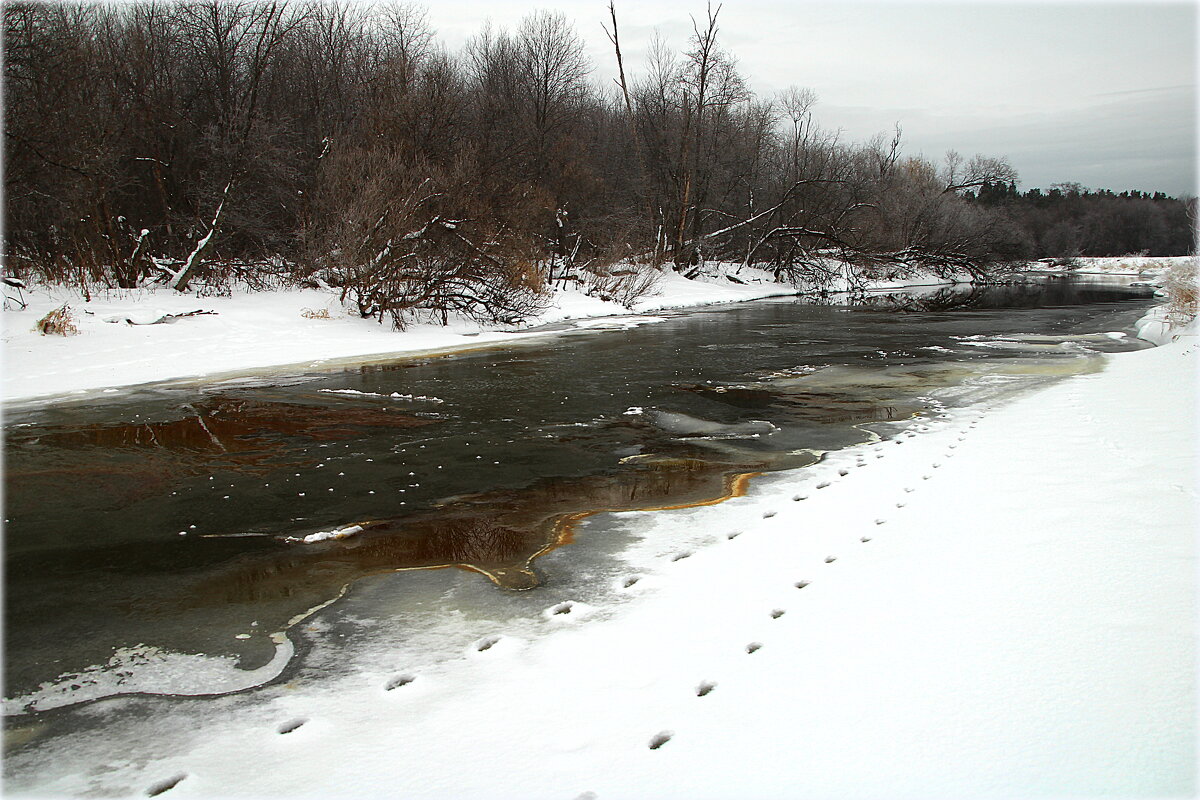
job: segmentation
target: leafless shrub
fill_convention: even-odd
[[[36,323],[36,329],[43,335],[51,334],[65,336],[78,334],[79,332],[68,305],[64,305],[50,312]]]
[[[1068,270],[1078,270],[1082,264],[1078,256],[1070,256],[1064,258],[1056,259],[1055,263],[1057,266],[1061,266]]]
[[[615,302],[628,309],[632,310],[639,299],[655,294],[661,279],[661,272],[650,266],[625,263],[614,269],[585,273],[585,294],[609,302]]]
[[[465,159],[444,167],[426,162],[412,163],[405,154],[375,145],[336,151],[328,155],[324,185],[316,200],[320,213],[309,235],[313,270],[341,289],[341,300],[351,302],[363,318],[390,319],[395,329],[403,329],[409,320],[428,320],[445,324],[453,313],[489,323],[516,324],[538,312],[545,303],[545,280],[534,238],[521,229],[521,221],[530,218],[541,201],[537,194],[517,187],[507,194],[484,192],[477,178],[477,167]]]

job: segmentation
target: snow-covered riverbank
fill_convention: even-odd
[[[166,289],[114,290],[93,295],[89,302],[72,289],[38,287],[25,292],[26,310],[4,312],[2,400],[10,402],[70,394],[78,397],[137,384],[181,378],[225,376],[275,370],[299,371],[339,362],[377,360],[421,353],[468,349],[533,336],[528,328],[563,321],[629,315],[631,310],[575,290],[557,290],[544,313],[518,330],[453,319],[450,325],[414,324],[402,332],[346,312],[335,290],[300,289],[258,292],[236,290],[229,296],[199,297]],[[774,282],[760,270],[743,270],[742,283],[725,280],[688,280],[670,270],[662,274],[657,293],[636,302],[634,314],[795,294],[795,288]],[[43,336],[35,330],[35,322],[66,302],[80,334],[71,336]],[[196,311],[214,312],[154,324],[155,320]]]
[[[496,630],[484,640],[463,642],[463,657],[430,671],[345,665],[342,674],[280,694],[268,704],[232,704],[216,715],[197,704],[182,707],[166,728],[118,714],[97,728],[8,756],[8,792],[137,794],[170,786],[170,796],[641,797],[892,797],[1189,796],[1196,792],[1195,657],[1196,614],[1195,329],[1159,348],[1105,357],[1108,367],[1008,402],[919,420],[894,439],[843,450],[811,468],[754,479],[747,494],[715,506],[621,516],[645,543],[616,587],[630,599],[612,609],[546,608],[544,636]]]
[[[706,276],[690,281],[672,270],[663,271],[653,293],[643,297],[631,309],[570,289],[556,289],[544,312],[521,327],[483,326],[460,318],[449,325],[415,324],[400,332],[348,312],[333,289],[297,289],[252,292],[235,288],[228,296],[196,296],[162,288],[106,290],[86,298],[75,290],[56,287],[31,287],[19,295],[29,306],[21,310],[12,302],[6,304],[0,402],[14,403],[61,397],[82,398],[154,381],[197,378],[210,379],[268,372],[294,372],[411,355],[477,348],[540,334],[529,329],[556,323],[587,327],[650,323],[653,312],[798,294],[796,288],[775,281],[766,271],[715,264]],[[36,330],[37,319],[67,304],[78,336],[44,336]],[[1110,259],[1103,264],[1105,275],[1133,278],[1143,270],[1156,278],[1171,258],[1147,263]],[[941,283],[939,278],[870,283],[870,289],[885,290]],[[828,288],[846,289],[848,284],[843,280]],[[597,318],[617,318],[596,324]],[[8,289],[15,300],[19,290]]]
[[[21,294],[28,308],[3,312],[3,365],[0,400],[7,403],[66,396],[78,399],[143,383],[188,378],[210,378],[276,371],[300,371],[348,363],[481,347],[536,335],[529,328],[572,320],[579,327],[595,327],[585,319],[629,316],[630,309],[572,290],[557,290],[544,313],[519,329],[480,325],[460,319],[448,325],[414,324],[402,333],[346,312],[335,290],[297,289],[253,293],[236,289],[229,296],[199,297],[162,288],[104,291],[85,298],[76,291],[57,287],[33,287]],[[796,294],[795,287],[778,283],[762,270],[717,265],[706,278],[691,281],[672,271],[664,271],[654,293],[638,300],[631,311],[638,314]],[[1175,259],[1092,259],[1087,268],[1108,275],[1154,279]],[[69,307],[79,335],[42,335],[35,330],[35,322],[66,303]],[[937,278],[872,283],[871,288],[887,290],[909,285],[936,284]],[[195,311],[214,312],[185,317]],[[654,321],[643,317],[632,324]],[[830,288],[846,288],[843,281]]]

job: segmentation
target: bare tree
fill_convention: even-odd
[[[539,182],[548,177],[552,159],[561,159],[564,154],[556,151],[570,133],[570,127],[578,121],[580,109],[587,95],[585,80],[591,68],[583,53],[583,43],[562,14],[538,11],[523,19],[517,35],[521,84],[527,98],[526,118],[533,143],[532,179]]]
[[[695,242],[700,231],[700,221],[697,210],[708,190],[705,158],[713,153],[710,117],[749,97],[732,57],[717,45],[718,21],[721,5],[714,12],[710,3],[707,13],[707,23],[703,30],[693,17],[693,37],[678,77],[679,97],[683,118],[679,160],[679,194],[676,218],[674,257],[677,265],[694,262],[699,254],[685,246],[690,231],[690,241]]]
[[[321,267],[331,282],[342,287],[342,299],[352,301],[362,317],[389,318],[398,330],[410,319],[427,315],[445,324],[450,313],[461,313],[481,320],[513,324],[540,308],[543,281],[525,241],[500,218],[489,213],[489,199],[473,177],[473,165],[464,161],[451,171],[437,169],[427,163],[408,165],[402,154],[382,148],[366,150],[339,150],[330,156],[322,199],[331,202],[323,240],[328,246]]]
[[[267,155],[272,145],[270,128],[264,124],[262,100],[267,91],[274,56],[290,33],[305,19],[303,14],[291,13],[286,3],[223,2],[211,0],[203,3],[179,6],[181,25],[188,42],[202,92],[199,99],[207,107],[212,123],[204,133],[210,138],[214,155],[209,170],[210,187],[223,186],[214,202],[215,212],[204,227],[183,266],[171,276],[170,285],[178,291],[185,291],[214,243],[216,234],[231,211],[231,199],[242,199],[241,184],[252,167],[269,166]]]
[[[953,150],[949,150],[946,154],[942,171],[942,179],[944,183],[943,192],[948,193],[980,187],[986,183],[1007,182],[1015,181],[1017,177],[1016,170],[1003,158],[988,157],[977,153],[968,161],[964,161],[963,157]]]

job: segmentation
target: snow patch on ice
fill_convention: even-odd
[[[277,677],[292,658],[295,649],[286,634],[278,633],[270,636],[276,647],[273,657],[264,666],[251,670],[240,669],[235,658],[181,653],[143,644],[117,649],[107,663],[90,666],[79,672],[65,673],[51,681],[44,682],[34,691],[22,696],[4,700],[4,715],[15,716],[123,694],[143,694],[192,696],[222,694],[244,690],[261,685]]]
[[[652,420],[655,425],[664,431],[683,437],[724,438],[742,438],[773,434],[781,429],[768,421],[754,420],[731,424],[725,424],[699,418],[677,412],[659,411],[653,414]]]
[[[359,524],[352,524],[343,527],[325,531],[321,531],[302,537],[285,537],[284,541],[295,543],[311,544],[324,541],[342,539],[348,538],[357,534],[365,529],[363,525]]]
[[[599,329],[626,330],[649,324],[661,323],[667,321],[668,317],[662,316],[613,316],[606,317],[572,321],[573,327],[580,329]]]

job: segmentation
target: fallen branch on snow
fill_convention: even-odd
[[[170,324],[181,318],[203,315],[216,315],[217,312],[209,310],[196,310],[194,311],[177,314],[166,314],[150,322],[136,322],[130,318],[126,318],[125,322],[130,325]]]

